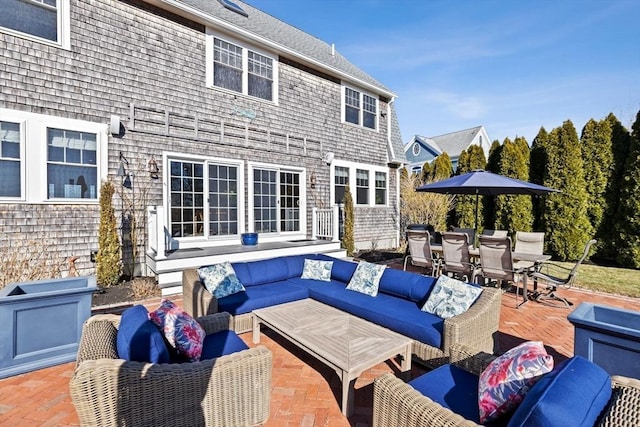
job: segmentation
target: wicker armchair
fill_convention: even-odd
[[[479,425],[466,419],[426,397],[391,373],[387,373],[374,381],[373,427],[436,427],[443,426],[478,427]],[[608,405],[603,412],[597,425],[603,427],[640,425],[640,380],[619,376],[612,376],[612,395]],[[456,345],[451,348],[450,355],[450,361],[469,372],[479,375],[495,357],[485,353],[478,353],[468,346]]]
[[[272,364],[272,354],[266,347],[260,346],[214,359],[191,363],[157,364],[134,362],[117,359],[116,339],[120,316],[112,315],[94,315],[84,324],[74,373],[70,381],[70,394],[82,426],[245,426],[261,424],[268,420],[269,413]],[[197,319],[208,334],[223,330],[230,329],[230,317],[226,312]]]

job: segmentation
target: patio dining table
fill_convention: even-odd
[[[532,266],[528,270],[532,272],[538,270],[544,262],[551,260],[551,255],[547,254],[538,254],[512,251],[512,257],[514,262],[521,261],[531,262]],[[441,257],[443,253],[443,249],[441,244],[430,244],[433,253],[439,257]],[[469,245],[469,255],[477,260],[480,256],[478,248],[472,245]],[[526,287],[523,291],[524,302],[528,301],[527,290]],[[537,282],[535,279],[533,290],[536,291],[537,287]]]

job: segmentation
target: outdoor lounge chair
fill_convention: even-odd
[[[462,416],[442,403],[435,401],[442,399],[455,406],[473,405],[473,396],[477,397],[477,387],[468,387],[474,383],[468,379],[479,376],[495,357],[463,345],[453,345],[450,352],[451,371],[456,374],[450,379],[456,382],[448,385],[446,380],[441,381],[421,382],[433,389],[441,388],[450,389],[448,394],[436,396],[425,395],[390,372],[374,379],[373,427],[454,427],[479,427],[477,423]],[[498,425],[521,426],[557,425],[562,426],[592,425],[582,423],[584,412],[594,411],[598,419],[596,425],[600,427],[609,426],[636,426],[640,418],[640,380],[621,376],[611,376],[611,395],[608,401],[594,399],[590,400],[585,394],[607,395],[605,390],[575,385],[575,381],[562,381],[560,375],[571,380],[571,369],[565,369],[562,374],[556,374],[555,380],[544,383],[540,380],[525,396],[520,406],[506,422]],[[577,380],[586,382],[588,387],[591,376],[583,372],[598,373],[600,380],[608,378],[608,374],[592,363],[582,359],[573,364],[579,371]],[[432,371],[422,375],[427,378],[433,376]],[[556,417],[551,424],[548,417]],[[460,398],[463,393],[467,398]]]
[[[408,252],[404,259],[403,268],[406,272],[407,265],[409,262],[414,266],[420,267],[424,269],[433,276],[437,276],[439,271],[440,264],[440,260],[434,257],[431,248],[430,241],[431,237],[429,231],[415,230],[407,230]]]
[[[558,287],[570,288],[574,283],[577,273],[579,267],[588,256],[591,246],[596,243],[596,239],[591,239],[585,246],[583,253],[571,270],[558,264],[548,262],[542,264],[540,269],[531,273],[531,277],[535,280],[540,280],[546,283],[546,290],[542,292],[536,292],[533,297],[536,301],[547,305],[568,308],[574,304],[568,300],[556,294]],[[568,273],[567,277],[561,277],[562,274]]]
[[[70,394],[82,426],[249,426],[263,423],[269,418],[272,366],[272,352],[265,347],[261,346],[198,362],[172,363],[144,363],[118,359],[116,340],[121,316],[107,315],[94,315],[84,324],[73,376],[70,381]],[[203,326],[207,335],[230,329],[231,318],[228,313],[220,313],[195,319]]]

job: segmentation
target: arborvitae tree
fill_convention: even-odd
[[[432,164],[432,181],[438,181],[449,178],[453,175],[453,168],[451,160],[449,156],[446,152],[444,152],[435,158]]]
[[[596,237],[601,241],[611,235],[611,230],[601,230],[600,227],[606,206],[605,192],[611,173],[611,164],[613,156],[611,148],[611,129],[610,124],[606,119],[598,122],[592,119],[587,122],[582,131],[580,140],[581,146],[587,192],[589,197],[587,215],[595,231]]]
[[[345,189],[344,202],[344,230],[342,242],[343,247],[346,251],[348,256],[352,256],[355,252],[355,244],[354,235],[355,231],[354,216],[354,207],[352,195],[348,184]]]
[[[456,195],[455,220],[456,226],[463,227],[475,227],[476,211],[476,196],[466,195]],[[462,152],[459,157],[457,170],[459,175],[479,169],[484,169],[486,165],[486,160],[484,152],[480,146],[476,145],[472,145]],[[482,209],[482,200],[478,199],[478,226],[480,226],[483,218]]]
[[[626,161],[629,156],[630,142],[631,137],[629,132],[618,120],[611,112],[606,118],[611,128],[611,140],[612,160],[609,179],[605,192],[606,206],[600,226],[600,230],[607,231],[616,230],[618,218],[617,212],[619,203],[621,197],[620,190],[623,178]],[[608,239],[603,238],[597,254],[598,256],[608,260],[617,261],[618,255],[619,236],[616,236],[611,233]]]
[[[546,236],[548,240],[547,250],[560,260],[576,260],[581,256],[586,243],[593,235],[593,230],[587,216],[587,195],[580,147],[577,133],[571,121],[567,120],[563,123],[562,127],[554,129],[549,136],[547,148],[547,171],[544,185],[561,190],[563,193],[552,193],[546,197],[545,204]]]
[[[486,228],[495,229],[496,214],[495,209],[495,196],[485,196],[483,199],[483,215],[484,219],[483,223]],[[493,173],[499,173],[500,167],[500,159],[503,147],[498,140],[494,140],[491,146],[486,166],[486,170]]]
[[[496,219],[495,224],[496,229],[508,230],[513,234],[517,231],[531,231],[533,221],[531,195],[500,195],[495,198]],[[500,159],[500,174],[506,176],[524,181],[528,181],[529,148],[525,138],[521,137],[516,137],[515,141],[511,142],[507,137],[504,142]]]
[[[101,286],[108,287],[112,286],[118,283],[121,275],[122,266],[121,261],[121,245],[118,238],[116,222],[112,200],[114,192],[114,187],[110,182],[106,181],[101,186],[99,203],[100,205],[100,219],[98,241],[99,246],[96,256],[96,280]]]
[[[625,166],[622,181],[620,185],[620,200],[615,231],[615,235],[619,237],[618,250],[619,256],[618,260],[621,266],[640,269],[640,110],[632,126],[629,153]]]
[[[431,181],[432,175],[432,168],[430,163],[429,162],[425,162],[422,167],[421,178],[421,182],[424,183]]]
[[[533,140],[530,152],[529,169],[529,181],[539,185],[544,185],[546,175],[547,163],[547,148],[549,141],[549,135],[543,126],[541,127],[537,135]],[[542,230],[546,229],[544,215],[544,201],[547,196],[544,195],[540,196],[535,196],[532,198],[533,230]]]

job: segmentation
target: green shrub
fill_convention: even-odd
[[[349,186],[347,185],[345,190],[344,205],[344,230],[342,242],[343,248],[347,251],[347,255],[351,256],[355,253],[354,228],[355,227],[354,220],[354,207],[353,200]]]
[[[112,200],[114,192],[114,187],[110,182],[106,181],[101,185],[100,200],[100,219],[98,240],[99,246],[96,256],[96,271],[97,281],[101,286],[108,287],[115,285],[120,279],[122,269],[121,256],[121,245],[118,237],[116,221]]]

